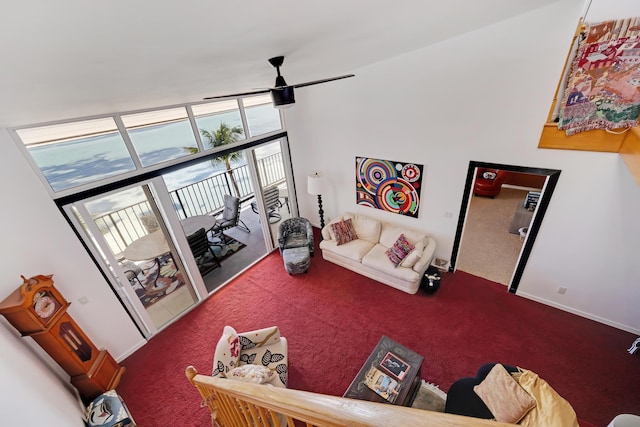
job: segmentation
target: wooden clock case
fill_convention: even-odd
[[[70,304],[54,286],[52,276],[37,275],[29,279],[22,276],[23,284],[0,303],[0,313],[24,336],[31,336],[71,377],[71,382],[77,389],[83,400],[90,401],[105,392],[116,388],[125,369],[121,367],[105,349],[99,351],[67,312]]]

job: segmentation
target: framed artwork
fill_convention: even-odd
[[[356,201],[358,205],[366,206],[416,218],[418,217],[420,196],[424,166],[419,164],[376,159],[363,157],[356,157]]]
[[[380,367],[385,371],[398,380],[401,381],[403,380],[410,368],[410,365],[392,352],[387,352],[387,353],[380,363]]]

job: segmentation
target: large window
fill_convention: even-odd
[[[282,128],[280,117],[277,109],[273,108],[270,95],[264,95],[243,99],[249,132],[249,136],[253,137],[271,132]]]
[[[242,129],[235,139],[242,141],[282,129],[279,111],[273,107],[269,95],[244,98],[240,104],[237,99],[122,114],[117,114],[107,117],[25,128],[14,130],[54,194],[63,192],[68,194],[117,180],[119,175],[134,173],[164,162],[179,163],[179,159],[186,159],[205,150],[213,149],[207,138],[201,136],[203,130],[213,134],[223,123],[230,127]]]
[[[225,124],[231,128],[236,127],[244,128],[243,127],[240,111],[236,100],[226,101],[211,103],[196,105],[192,106],[192,110],[194,115],[198,130],[201,135],[203,130],[213,134],[215,130],[219,128],[221,124]],[[208,144],[206,140],[203,140],[205,150],[213,148]],[[242,134],[238,136],[238,141],[246,138],[244,130]]]
[[[122,137],[112,117],[105,118],[26,129],[16,130],[19,136],[49,184],[54,191],[60,191],[130,171],[135,170],[135,166]]]
[[[178,108],[126,115],[122,119],[142,166],[148,166],[185,156],[197,150],[197,144],[185,108]]]

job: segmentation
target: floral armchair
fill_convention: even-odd
[[[278,242],[281,254],[284,250],[302,247],[308,247],[309,249],[310,256],[313,256],[314,250],[314,239],[312,227],[310,221],[305,218],[298,217],[296,218],[289,218],[281,223],[278,230]]]
[[[212,376],[270,384],[274,386],[286,388],[288,376],[288,344],[286,338],[281,337],[277,326],[241,333],[236,332],[231,326],[225,326],[222,335],[217,344],[214,356]],[[253,369],[249,372],[246,368],[254,368],[248,365],[256,365],[269,373],[257,373]],[[247,379],[250,374],[252,379]]]

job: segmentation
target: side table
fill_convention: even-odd
[[[382,403],[391,403],[372,390],[364,383],[366,375],[373,367],[378,368],[385,357],[390,352],[409,364],[410,368],[406,372],[406,374],[399,383],[398,395],[392,404],[404,406],[411,406],[419,388],[421,380],[421,366],[424,360],[424,357],[410,350],[386,336],[382,337],[342,397],[372,401]]]
[[[422,286],[424,286],[425,292],[430,295],[434,294],[439,288],[442,275],[442,273],[439,269],[434,266],[429,266],[424,275],[422,279]]]

